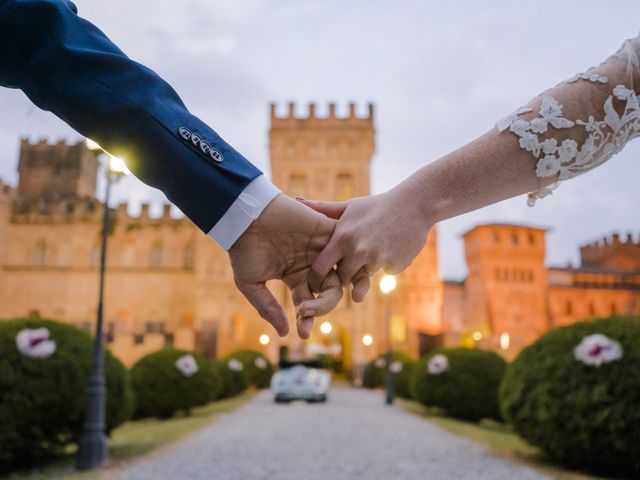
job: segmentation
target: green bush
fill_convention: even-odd
[[[437,350],[422,358],[416,365],[413,371],[411,386],[414,398],[426,406],[440,408],[449,416],[471,421],[478,421],[483,418],[501,419],[498,402],[498,389],[506,368],[506,363],[497,353],[478,349],[456,348]],[[448,365],[441,373],[430,373],[430,365],[443,357],[447,357]]]
[[[247,381],[242,371],[237,371],[230,368],[229,369],[228,360],[218,360],[213,362],[221,377],[222,387],[218,395],[218,398],[229,398],[237,395],[245,391],[247,387]]]
[[[394,372],[394,385],[396,393],[400,396],[406,398],[411,398],[410,384],[411,378],[411,373],[416,362],[403,352],[396,352],[392,354],[392,362],[399,362],[402,367],[399,372]],[[367,388],[377,388],[384,387],[385,383],[386,359],[386,354],[381,354],[375,359],[367,363],[364,370],[363,377],[363,386]]]
[[[93,343],[89,334],[75,327],[54,321],[37,319],[0,320],[0,470],[8,470],[23,466],[61,453],[65,446],[77,440],[81,430],[85,410],[87,380],[90,372]],[[107,391],[106,418],[108,432],[125,421],[130,415],[133,404],[133,397],[129,384],[128,373],[122,363],[107,350],[105,354],[105,371]],[[16,336],[21,330],[26,329],[47,328],[56,346],[55,352],[47,358],[30,358],[21,353],[16,346]]]
[[[638,478],[640,474],[640,317],[614,317],[579,323],[551,331],[522,351],[508,369],[500,389],[500,401],[504,416],[513,426],[516,432],[532,444],[539,447],[551,458],[573,466],[605,471],[609,474],[621,474]],[[586,364],[576,358],[574,350],[586,336],[600,333],[620,344],[623,358],[596,366]]]
[[[211,362],[200,354],[172,348],[168,348],[147,355],[139,360],[131,369],[131,377],[132,385],[136,398],[136,418],[151,417],[168,418],[180,410],[188,415],[193,407],[206,404],[216,398],[222,386],[222,379],[218,371]],[[177,360],[190,354],[195,360],[198,368],[196,373],[188,377],[180,371],[176,365]]]
[[[243,365],[243,373],[248,385],[252,385],[259,389],[270,388],[270,382],[275,370],[273,366],[262,353],[250,350],[237,350],[227,356],[227,360],[234,359],[240,361]],[[260,363],[265,367],[261,369]]]

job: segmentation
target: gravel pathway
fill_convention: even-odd
[[[275,405],[270,392],[265,392],[232,413],[175,445],[142,458],[123,469],[118,476],[127,480],[290,480],[326,480],[361,479],[373,480],[448,479],[493,480],[540,479],[547,478],[532,470],[494,456],[478,446],[444,431],[435,425],[397,407],[385,407],[381,393],[342,387],[333,388],[328,403],[309,405],[302,403]]]

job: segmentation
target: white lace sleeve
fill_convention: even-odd
[[[496,123],[499,132],[509,131],[519,137],[519,146],[533,155],[537,161],[535,174],[547,182],[552,177],[555,181],[529,194],[528,204],[533,206],[536,200],[550,194],[561,182],[590,170],[605,162],[622,149],[628,141],[640,135],[640,106],[634,88],[634,76],[637,83],[639,72],[640,36],[624,42],[620,50],[601,64],[562,82],[539,96],[527,105]]]

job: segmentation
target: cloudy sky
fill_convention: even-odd
[[[349,101],[376,103],[377,151],[372,165],[373,193],[385,191],[421,166],[464,144],[492,127],[494,122],[548,87],[600,61],[616,50],[624,38],[635,36],[640,29],[640,5],[637,0],[525,1],[446,2],[359,0],[215,0],[205,1],[145,0],[111,0],[107,2],[76,0],[81,15],[99,25],[127,54],[157,71],[176,88],[192,111],[206,121],[260,168],[268,171],[268,102],[298,101],[301,114],[309,101],[336,101],[342,113]],[[461,234],[476,224],[490,221],[517,222],[549,227],[547,263],[557,265],[577,260],[577,246],[617,230],[640,232],[640,141],[633,142],[607,165],[567,183],[533,209],[527,207],[523,196],[439,224],[440,265],[444,278],[462,278],[465,272]],[[15,184],[19,136],[75,139],[77,135],[51,114],[36,110],[21,92],[0,89],[0,178]],[[145,199],[159,203],[164,197],[131,178],[118,187],[117,197],[136,204]]]

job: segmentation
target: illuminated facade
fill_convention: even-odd
[[[377,288],[381,273],[373,279],[372,290],[362,304],[354,304],[347,294],[333,312],[316,322],[310,340],[302,343],[293,333],[280,340],[236,289],[227,256],[188,220],[171,214],[168,204],[159,216],[150,216],[148,205],[143,205],[139,216],[130,215],[125,204],[114,208],[110,230],[105,299],[105,329],[110,348],[128,365],[145,354],[171,344],[217,357],[237,348],[259,349],[275,361],[284,345],[294,358],[327,353],[341,358],[346,367],[359,364],[386,350],[391,340],[395,349],[418,355],[441,345],[465,345],[496,349],[509,357],[553,327],[615,312],[640,314],[640,242],[616,236],[581,248],[582,265],[578,268],[545,267],[545,229],[524,226],[495,224],[477,226],[464,235],[468,275],[464,282],[442,281],[438,271],[436,228],[431,231],[424,249],[407,270],[398,276],[398,288],[386,297]],[[20,142],[19,185],[12,187],[0,182],[0,319],[31,315],[58,319],[88,329],[94,324],[97,304],[99,251],[102,205],[95,197],[98,161],[82,142],[75,144],[24,141]],[[340,117],[331,103],[326,116],[318,117],[314,104],[300,117],[291,103],[285,115],[279,117],[276,105],[271,106],[269,146],[273,182],[288,195],[325,200],[342,200],[370,193],[370,169],[375,150],[374,108],[370,104],[365,115],[358,115],[354,104]],[[289,292],[276,281],[270,287],[294,318]]]
[[[394,347],[416,353],[439,328],[443,287],[437,269],[435,229],[415,264],[399,277],[399,287],[388,304],[375,286],[363,304],[353,304],[347,295],[336,310],[321,320],[331,322],[331,333],[321,333],[318,321],[309,342],[302,342],[293,335],[279,340],[265,321],[261,319],[235,287],[227,256],[186,219],[173,217],[167,204],[161,216],[152,217],[146,204],[138,216],[129,215],[126,204],[115,207],[109,241],[105,310],[106,333],[111,349],[129,365],[144,354],[167,345],[199,350],[209,355],[222,355],[236,348],[255,348],[276,360],[280,346],[286,345],[293,357],[329,353],[341,357],[346,366],[358,364],[385,350],[388,340],[386,320],[391,317]],[[99,247],[102,204],[94,197],[98,167],[96,156],[81,143],[74,144],[21,141],[18,187],[0,186],[0,318],[34,315],[58,319],[89,329],[94,322],[97,304]],[[327,118],[317,118],[313,104],[304,118],[295,117],[292,104],[288,115],[279,118],[272,106],[269,145],[274,183],[289,195],[330,200],[341,200],[369,193],[370,167],[375,148],[373,106],[360,118],[351,104],[348,116],[338,117],[332,104]],[[276,282],[271,287],[285,305],[290,305],[290,296],[285,288]],[[373,344],[366,346],[361,339],[370,334]],[[288,308],[293,320],[293,307]]]

